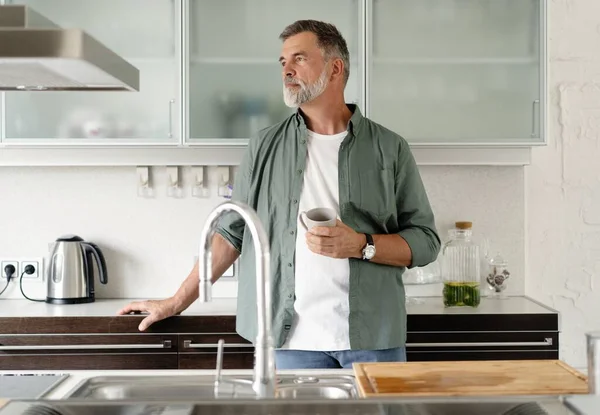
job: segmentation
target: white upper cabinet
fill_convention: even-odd
[[[179,93],[181,60],[180,47],[180,2],[172,0],[21,0],[9,2],[28,5],[63,28],[80,28],[128,61],[140,71],[140,92],[91,92],[87,91],[65,92],[6,92],[5,97],[5,141],[35,142],[37,138],[48,143],[76,140],[81,144],[141,143],[175,143],[179,141],[180,112]]]
[[[364,114],[407,139],[413,145],[453,147],[458,145],[516,147],[545,143],[546,95],[546,0],[303,0],[83,0],[5,0],[9,3],[25,3],[63,27],[82,28],[140,70],[140,92],[8,92],[3,95],[0,137],[6,148],[14,144],[73,144],[87,146],[130,144],[140,149],[202,147],[224,148],[236,143],[238,150],[257,130],[280,121],[294,111],[283,104],[281,67],[278,61],[281,49],[280,33],[288,25],[299,19],[315,19],[334,23],[346,38],[351,56],[350,78],[346,88],[346,101],[358,103]]]
[[[278,61],[282,43],[279,36],[286,26],[300,19],[322,20],[335,24],[347,41],[351,57],[350,77],[346,91],[346,101],[351,102],[360,102],[362,98],[361,89],[362,84],[360,36],[364,26],[361,20],[359,0],[328,0],[326,5],[322,0],[305,0],[300,2],[293,0],[190,0],[188,6],[188,70],[189,137],[191,141],[200,143],[216,139],[226,143],[239,139],[246,139],[260,129],[280,121],[293,111],[283,103],[281,66]]]
[[[543,141],[545,62],[544,34],[545,28],[544,3],[540,0],[373,0],[369,4],[368,33],[369,43],[368,112],[372,119],[385,125],[415,144],[537,144]]]

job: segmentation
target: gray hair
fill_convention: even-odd
[[[316,35],[318,47],[322,50],[324,58],[328,60],[333,57],[342,59],[344,66],[344,85],[347,83],[350,73],[349,51],[345,39],[336,27],[332,24],[314,20],[298,20],[285,28],[279,36],[280,40],[284,41],[293,36],[305,32],[310,32]]]

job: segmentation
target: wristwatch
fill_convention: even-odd
[[[366,246],[363,248],[362,253],[362,259],[366,261],[370,260],[374,257],[376,253],[376,249],[373,240],[372,236],[369,234],[363,234],[366,236],[367,242]]]

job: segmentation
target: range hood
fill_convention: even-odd
[[[80,29],[62,28],[25,5],[0,5],[0,91],[139,91],[139,70],[124,59]]]

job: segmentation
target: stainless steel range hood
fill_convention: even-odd
[[[139,91],[139,70],[82,30],[61,28],[26,5],[0,5],[0,91]]]

